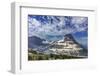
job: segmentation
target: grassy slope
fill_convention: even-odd
[[[34,51],[30,52],[28,52],[28,60],[50,60],[63,59],[79,59],[83,57],[77,57],[64,55],[60,55],[52,54],[48,54],[38,53]]]

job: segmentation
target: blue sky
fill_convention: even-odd
[[[29,37],[34,36],[40,37],[40,38],[48,40],[54,40],[54,41],[62,39],[64,35],[68,34],[72,34],[77,41],[82,44],[86,46],[87,46],[87,42],[88,32],[87,34],[88,28],[88,19],[87,17],[75,16],[54,16],[38,15],[28,15],[28,35]]]

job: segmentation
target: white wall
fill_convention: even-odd
[[[63,6],[71,5],[74,6],[72,5],[81,6],[90,6],[97,7],[98,11],[97,10],[98,15],[97,13],[97,19],[98,23],[97,21],[98,26],[96,25],[95,25],[97,28],[97,34],[98,34],[97,38],[97,42],[100,42],[100,30],[99,30],[100,28],[99,23],[100,25],[99,19],[100,21],[100,1],[98,0],[1,0],[0,3],[0,76],[12,76],[14,75],[8,72],[10,69],[10,54],[11,56],[10,52],[11,54],[10,48],[11,50],[10,46],[11,48],[11,42],[10,37],[11,39],[10,35],[11,37],[11,14],[10,9],[11,11],[10,4],[11,2],[15,1],[26,2],[30,3],[32,2],[38,5],[43,3],[47,5],[48,5],[48,3],[52,5]],[[32,76],[30,75],[39,76],[52,76],[50,75],[54,76],[52,75],[56,76],[54,75],[61,76],[77,76],[75,75],[80,76],[80,75],[83,76],[99,76],[100,66],[99,67],[100,63],[100,58],[99,60],[100,56],[100,51],[98,47],[100,47],[99,45],[100,45],[99,43],[97,43],[97,47],[98,53],[97,52],[98,57],[98,61],[97,66],[99,68],[95,69],[91,68],[91,70],[81,69],[75,69],[67,71],[66,70],[62,72],[56,72],[48,73],[32,74],[25,74],[22,76],[26,75],[24,76]]]

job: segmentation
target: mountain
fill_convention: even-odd
[[[82,50],[80,51],[80,55],[88,56],[87,55],[88,53],[87,48],[86,48],[81,44],[76,41],[74,37],[70,34],[67,34],[63,37],[65,37],[65,42],[67,40],[71,40],[72,41],[76,44],[84,50]],[[86,45],[86,47],[87,47],[87,46]]]
[[[36,36],[30,36],[32,37],[28,37],[28,48],[38,48],[40,46],[45,46],[49,44],[49,43],[49,41],[48,41],[44,39],[42,39]],[[65,37],[65,39],[69,39],[75,41],[72,35],[71,34],[67,34],[63,37]],[[47,42],[48,42],[48,44],[46,44]]]
[[[43,41],[45,40],[38,37],[34,36],[31,37],[28,37],[28,48],[35,48],[41,45],[43,45],[42,42]]]
[[[36,36],[31,36],[33,37],[28,37],[28,48],[34,49],[38,49],[36,50],[40,52],[47,50],[49,48],[44,48],[46,47],[50,44],[49,43],[47,40],[43,39],[40,38]]]
[[[36,49],[39,53],[40,52],[48,54],[52,53],[55,54],[65,54],[69,53],[67,54],[74,52],[74,54],[75,54],[79,53],[77,54],[87,56],[87,50],[83,48],[81,44],[80,44],[74,39],[73,35],[69,34],[65,34],[67,35],[64,35],[64,39],[56,41],[52,41],[50,42],[44,39],[42,39],[38,37],[34,36],[30,37],[28,37],[28,48]]]
[[[65,35],[64,36],[64,41],[71,40],[75,42],[76,44],[76,41],[72,35],[71,34],[67,34]]]

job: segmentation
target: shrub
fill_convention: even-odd
[[[31,55],[28,55],[28,60],[33,60]]]

